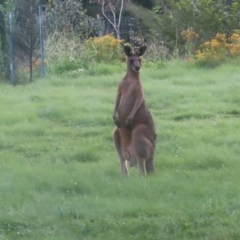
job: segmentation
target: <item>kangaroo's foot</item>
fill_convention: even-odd
[[[121,138],[120,134],[120,130],[117,128],[116,128],[113,133],[113,140],[115,148],[119,158],[120,164],[121,174],[124,176],[128,176],[129,174],[127,163],[123,156],[122,149]]]

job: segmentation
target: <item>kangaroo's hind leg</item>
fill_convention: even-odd
[[[139,169],[139,173],[141,176],[145,176],[146,174],[154,171],[153,161],[153,157],[154,145],[149,139],[147,134],[149,130],[146,126],[142,125],[138,125],[133,131],[132,136],[132,145],[134,149],[133,149],[138,162]]]
[[[153,160],[153,156],[150,156],[146,161],[145,165],[147,174],[152,173],[154,173],[154,167]]]
[[[147,159],[146,164],[146,169],[147,173],[154,173],[154,165],[153,161],[155,148],[156,138],[157,140],[157,136],[155,133],[151,136],[152,150],[150,157]]]
[[[114,145],[118,155],[120,163],[121,171],[122,175],[124,176],[129,175],[129,173],[126,159],[124,159],[122,148],[122,143],[120,131],[118,128],[116,128],[113,133],[113,139]]]

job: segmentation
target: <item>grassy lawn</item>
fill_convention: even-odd
[[[119,165],[112,141],[112,132],[114,128],[112,116],[117,85],[125,73],[125,67],[120,68],[115,72],[104,69],[94,76],[51,76],[28,85],[14,87],[0,84],[0,240],[14,239],[55,240],[87,240],[108,239],[113,240],[138,239],[147,239],[176,240],[181,239],[224,240],[240,239],[240,84],[240,65],[238,60],[214,69],[202,69],[176,62],[172,62],[161,68],[144,67],[141,74],[146,100],[155,120],[158,137],[155,158],[156,174],[147,178],[139,178],[137,168],[130,168],[130,178],[121,178]],[[111,75],[104,75],[106,70]]]

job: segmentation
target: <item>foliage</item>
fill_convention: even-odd
[[[232,0],[232,4],[228,4],[228,0],[222,0],[218,1],[212,0],[198,0],[194,1],[188,0],[179,1],[173,0],[169,0],[167,4],[163,1],[157,1],[158,3],[155,8],[156,17],[161,30],[162,37],[167,43],[169,48],[174,49],[174,47],[179,48],[181,54],[184,52],[184,48],[181,47],[184,45],[184,40],[181,34],[184,30],[192,28],[196,32],[201,36],[196,43],[198,47],[201,43],[206,41],[210,38],[215,36],[219,32],[223,33],[227,35],[231,35],[235,29],[239,28],[239,23],[240,17],[238,13],[240,6],[240,2],[236,0]]]
[[[38,60],[39,54],[40,43],[39,38],[39,28],[38,19],[35,17],[38,12],[39,0],[22,0],[17,2],[15,12],[16,12],[15,17],[15,25],[13,33],[13,40],[15,48],[15,54],[21,59],[17,61],[21,64],[23,62],[22,59],[27,59],[27,63],[29,67],[29,79],[31,83],[33,80],[33,62]]]
[[[133,2],[134,2],[139,5],[140,5],[145,8],[152,9],[154,5],[154,0],[133,0]]]
[[[5,80],[7,75],[8,69],[7,63],[8,63],[5,51],[0,48],[0,83],[3,80]],[[0,36],[0,45],[1,47],[2,40]]]
[[[106,65],[110,62],[118,61],[123,59],[123,56],[121,54],[121,44],[123,41],[117,39],[111,35],[107,35],[103,37],[95,38],[90,38],[83,43],[78,36],[69,37],[69,35],[65,33],[58,33],[56,32],[48,38],[46,42],[46,53],[48,65],[48,73],[54,72],[55,73],[73,72],[70,74],[74,76],[81,75],[87,75],[108,74],[112,72],[111,68],[116,70],[116,69]],[[106,63],[104,66],[98,63]]]
[[[56,32],[54,33],[49,35],[45,43],[45,48],[48,64],[48,71],[51,72],[58,73],[62,73],[67,71],[80,69],[85,67],[87,64],[83,56],[84,49],[83,44],[78,35],[79,34],[69,36],[68,33],[60,32]]]
[[[94,24],[91,26],[91,22],[96,23],[87,16],[85,11],[82,5],[82,0],[76,1],[78,0],[61,1],[63,0],[49,0],[46,10],[46,16],[48,28],[51,33],[58,32],[66,32],[70,34],[78,34],[82,37],[91,33],[98,25]],[[100,21],[96,21],[97,24]]]
[[[126,1],[126,11],[127,11],[129,15],[134,17],[136,21],[136,25],[134,28],[134,36],[143,38],[149,43],[156,41],[160,41],[163,40],[161,34],[159,30],[159,25],[155,18],[156,17],[153,11],[152,11],[141,6],[135,4],[131,1]]]
[[[122,59],[122,55],[121,53],[123,40],[115,38],[114,36],[110,35],[106,35],[102,37],[91,38],[85,41],[84,46],[85,44],[85,53],[84,53],[88,58],[92,58],[97,62],[107,62],[109,63],[113,61],[117,61]]]
[[[196,56],[196,61],[199,63],[206,65],[210,63],[211,62],[217,62],[222,61],[227,58],[230,57],[236,57],[240,55],[240,34],[234,33],[228,37],[224,34],[216,34],[216,36],[210,41],[208,41],[202,44],[200,50],[197,51]]]
[[[3,4],[1,5],[0,6],[0,10],[3,16],[5,25],[2,27],[5,27],[5,32],[9,27],[9,13],[14,11],[17,1],[18,0],[5,0]]]
[[[142,37],[135,37],[133,40],[133,44],[132,48],[136,48],[136,46],[147,45],[147,50],[144,56],[143,60],[149,67],[150,65],[157,66],[158,64],[162,65],[165,60],[169,59],[169,52],[165,45],[163,44],[165,43],[160,41],[160,42],[156,39],[150,43],[148,45],[146,42],[144,38]],[[157,65],[155,64],[158,63]]]
[[[185,41],[185,55],[189,56],[188,57],[193,55],[195,53],[196,49],[196,43],[199,37],[199,35],[191,28],[188,29],[181,32],[181,34],[182,37]]]
[[[4,48],[6,44],[6,30],[5,26],[4,11],[5,10],[3,6],[0,3],[0,36],[1,40],[0,45],[0,51],[4,50]]]
[[[117,0],[97,0],[97,1],[101,6],[101,12],[104,17],[111,25],[118,39],[120,39],[121,38],[120,33],[120,27],[122,19],[122,16],[124,8],[124,0],[120,0],[116,1]]]
[[[14,10],[16,0],[7,0],[0,4],[0,76],[1,80],[4,80],[8,78],[9,76],[9,45],[8,41],[9,37],[8,32],[9,34],[8,28],[9,30],[9,13]]]

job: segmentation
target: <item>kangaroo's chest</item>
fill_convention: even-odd
[[[133,108],[134,105],[137,98],[142,97],[143,94],[142,89],[140,83],[127,83],[122,87],[121,96],[119,107],[122,111],[123,110],[125,109],[126,111],[129,109]]]

